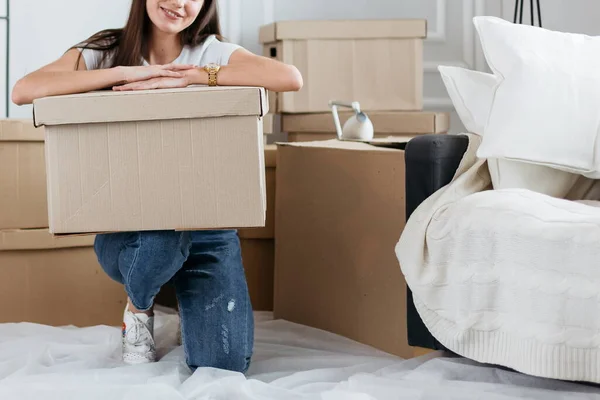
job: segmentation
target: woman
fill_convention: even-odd
[[[78,93],[109,88],[116,91],[179,88],[194,84],[208,84],[215,85],[260,86],[276,92],[297,91],[302,87],[302,77],[295,67],[253,54],[238,46],[220,40],[220,27],[216,0],[133,0],[128,21],[123,29],[102,31],[66,52],[60,59],[22,78],[14,87],[12,98],[15,103],[21,105],[46,96]],[[131,364],[154,362],[156,358],[153,334],[153,301],[162,286],[171,281],[175,286],[180,308],[183,341],[187,363],[191,368],[210,367],[245,372],[249,366],[253,344],[253,317],[241,257],[239,239],[236,231],[177,232],[169,231],[117,233],[96,236],[95,248],[99,262],[110,277],[124,285],[129,297],[123,324],[123,360]]]

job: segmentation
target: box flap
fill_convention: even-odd
[[[25,141],[44,142],[44,128],[35,128],[33,121],[28,119],[0,119],[0,141]]]
[[[234,116],[263,116],[269,112],[265,89],[256,87],[218,87],[194,86],[189,88],[123,92],[99,91],[82,94],[47,97],[34,101],[34,122],[36,126],[116,122],[166,120]]]
[[[65,248],[90,247],[94,245],[95,236],[80,236],[58,237],[54,236],[46,229],[33,229],[31,230],[10,230],[0,231],[0,251],[58,249]]]
[[[265,167],[268,168],[272,168],[276,167],[277,146],[275,145],[269,145],[265,146]]]
[[[366,113],[373,122],[376,134],[413,134],[444,133],[449,130],[450,120],[450,113],[422,112],[372,112],[366,111]],[[336,132],[332,113],[315,113],[313,114],[285,114],[281,116],[282,124],[282,131],[290,133],[334,133]],[[340,121],[342,125],[354,114],[351,112],[340,112]]]
[[[335,139],[322,141],[304,142],[277,143],[278,146],[286,147],[305,148],[313,148],[342,150],[359,151],[391,151],[404,150],[406,145],[414,136],[397,136],[395,137],[382,138],[364,142],[364,141],[341,140]]]
[[[261,27],[259,34],[260,43],[270,43],[281,40],[334,39],[364,39],[387,38],[425,38],[427,34],[427,21],[422,19],[399,19],[395,20],[343,20],[299,21],[282,21]]]

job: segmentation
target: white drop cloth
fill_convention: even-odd
[[[142,366],[123,366],[119,360],[120,344],[120,329],[110,327],[78,328],[56,328],[27,324],[0,325],[0,400],[38,400],[170,400],[193,399],[211,400],[280,399],[364,400],[379,399],[503,399],[522,398],[552,400],[568,395],[571,399],[600,398],[600,389],[592,387],[530,377],[477,364],[463,359],[442,358],[441,354],[405,361],[328,333],[282,321],[272,321],[269,314],[259,313],[257,317],[255,355],[248,377],[235,373],[210,369],[199,369],[191,376],[184,364],[182,348],[176,347],[177,315],[160,314],[156,319],[157,343],[164,356],[158,363]]]

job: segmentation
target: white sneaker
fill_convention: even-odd
[[[123,345],[122,350],[123,361],[127,364],[133,365],[138,364],[152,363],[156,361],[156,353],[155,344],[153,336],[154,318],[143,313],[135,314],[126,309],[124,315],[122,331],[122,341]]]

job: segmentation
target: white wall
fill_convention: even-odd
[[[98,31],[106,28],[121,27],[126,20],[129,2],[124,0],[11,0],[11,57],[10,64],[11,86],[22,76],[58,58],[70,47]],[[12,104],[10,110],[10,117],[31,117],[31,110],[30,106],[20,107]]]
[[[7,31],[7,22],[4,20],[0,20],[0,117],[6,114],[6,96],[4,95],[6,92],[6,63],[4,59],[6,57]],[[7,0],[0,0],[0,17],[6,17],[7,13]]]
[[[496,15],[512,20],[515,0],[221,0],[222,22],[227,38],[255,52],[262,51],[258,42],[258,27],[276,20],[295,19],[421,18],[429,20],[429,35],[425,49],[425,103],[427,109],[440,110],[453,110],[437,71],[438,64],[458,65],[481,70],[486,67],[471,20],[474,15]],[[123,26],[129,6],[128,0],[10,0],[12,17],[10,70],[12,84],[23,75],[58,57],[70,46],[101,29]],[[596,0],[541,0],[544,26],[552,29],[600,35],[600,2]],[[29,117],[31,113],[30,107],[18,107],[12,104],[10,112],[11,117]],[[4,86],[0,83],[0,117],[4,114],[3,99]],[[0,21],[0,56],[3,57],[4,35]],[[453,121],[453,131],[462,129],[455,115]],[[0,59],[0,81],[3,82],[3,63]],[[0,15],[6,0],[0,0]],[[529,21],[529,14],[525,13],[524,21]],[[530,2],[525,1],[527,11]]]

